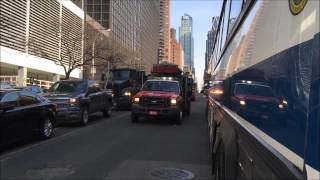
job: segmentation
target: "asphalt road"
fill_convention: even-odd
[[[167,122],[156,122],[160,120],[151,120],[145,121],[135,124],[130,123],[130,111],[114,111],[111,118],[103,119],[99,113],[91,117],[92,120],[88,126],[84,127],[72,126],[57,127],[55,136],[47,141],[37,141],[29,142],[11,147],[5,150],[0,153],[0,180],[11,179],[43,179],[47,180],[58,179],[88,179],[92,180],[99,179],[154,179],[167,173],[167,177],[175,175],[186,175],[180,171],[173,171],[177,174],[172,175],[170,169],[166,169],[160,172],[156,172],[159,168],[173,168],[187,171],[193,173],[195,179],[212,179],[210,175],[210,163],[208,137],[206,122],[204,118],[205,104],[204,98],[198,96],[197,101],[192,103],[192,111],[190,116],[185,118],[181,126],[177,126]]]

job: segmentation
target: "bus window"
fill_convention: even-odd
[[[222,30],[221,49],[221,51],[224,46],[226,41],[226,40],[228,28],[229,23],[229,19],[230,5],[231,1],[229,0],[228,0],[226,4],[224,13],[222,25],[222,29],[220,30]]]
[[[232,0],[231,4],[230,15],[229,23],[228,34],[230,33],[239,15],[240,14],[243,3],[242,0]]]

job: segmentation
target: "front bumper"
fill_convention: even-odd
[[[123,107],[131,107],[132,103],[132,97],[130,96],[115,96],[117,97],[113,97],[113,106],[116,107],[120,108]]]
[[[133,104],[132,107],[132,112],[134,115],[150,117],[163,117],[165,118],[170,117],[174,117],[178,115],[180,111],[178,107],[168,107],[164,108],[156,107],[146,107],[139,105]],[[151,115],[151,112],[156,112],[156,115],[154,114]]]
[[[58,108],[57,111],[56,122],[59,123],[70,123],[79,122],[81,119],[81,108],[77,106],[69,106],[71,107],[62,108]]]
[[[272,112],[260,111],[251,110],[243,108],[239,108],[238,110],[238,114],[247,118],[251,119],[253,118],[258,119],[262,119],[268,121],[277,120],[281,120],[286,118],[287,113],[286,109],[276,111]]]

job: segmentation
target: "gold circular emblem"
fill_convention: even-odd
[[[304,8],[308,0],[289,0],[289,4],[290,10],[293,15],[298,15]]]

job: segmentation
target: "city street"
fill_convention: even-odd
[[[133,124],[130,119],[130,111],[113,111],[111,118],[103,119],[100,114],[94,115],[90,117],[92,121],[86,127],[81,127],[74,125],[70,125],[57,128],[54,137],[46,141],[29,142],[22,146],[8,148],[0,153],[1,173],[0,179],[44,179],[48,180],[55,179],[153,179],[151,171],[160,168],[175,168],[192,172],[195,179],[210,179],[211,175],[208,136],[206,121],[204,117],[205,103],[205,99],[199,95],[196,101],[192,103],[192,107],[191,116],[184,118],[182,125],[178,126],[167,122],[155,122],[156,120],[143,121]]]

